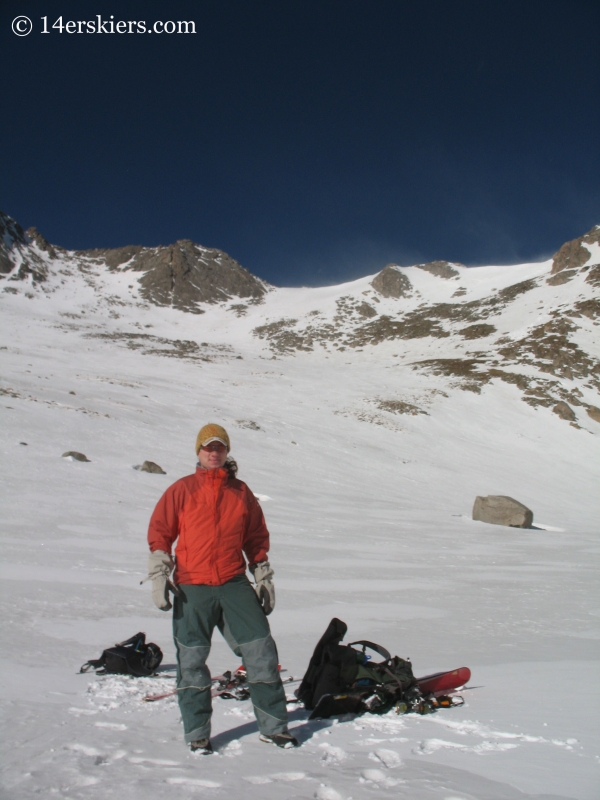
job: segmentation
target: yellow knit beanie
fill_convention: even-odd
[[[231,447],[228,433],[223,427],[217,424],[211,423],[204,426],[199,432],[196,441],[196,453],[197,455],[202,446],[206,445],[212,441],[219,441],[224,444],[229,452]]]

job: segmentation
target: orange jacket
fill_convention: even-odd
[[[198,467],[195,473],[179,480],[167,489],[159,501],[151,517],[148,533],[150,551],[160,550],[171,553],[173,543],[178,539],[175,552],[176,562],[174,582],[179,584],[200,584],[217,586],[246,571],[245,553],[250,565],[266,560],[269,547],[269,534],[260,505],[246,484],[230,477],[224,468],[208,470]]]

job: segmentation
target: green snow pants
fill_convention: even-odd
[[[236,655],[242,659],[247,672],[249,690],[260,733],[271,735],[287,730],[287,715],[285,694],[278,669],[278,655],[268,622],[249,580],[244,576],[237,576],[221,586],[195,585],[179,585],[180,597],[174,596],[173,632],[177,653],[177,677],[178,699],[184,727],[184,738],[187,743],[210,737],[212,708],[211,697],[211,677],[206,662],[210,651],[212,634],[216,625]]]

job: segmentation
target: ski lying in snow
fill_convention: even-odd
[[[246,671],[244,667],[240,667],[234,673],[226,672],[211,679],[211,697],[221,697],[225,699],[247,700],[250,696],[247,681]],[[171,691],[161,694],[147,695],[143,698],[143,702],[153,702],[176,695],[179,689],[175,689]],[[282,680],[282,683],[291,683],[296,680],[291,676]],[[280,666],[279,671],[283,671]]]
[[[246,685],[247,681],[245,668],[240,666],[233,674],[229,671],[217,676],[211,677],[211,697],[220,696],[234,697],[233,691]],[[175,689],[172,691],[160,694],[148,695],[142,699],[146,702],[152,702],[176,695],[179,690]]]
[[[429,675],[416,679],[416,683],[424,696],[428,695],[439,696],[447,694],[448,692],[456,690],[465,685],[471,679],[471,673],[470,669],[465,667],[450,671],[442,672]]]
[[[246,700],[250,698],[250,691],[245,678],[243,682],[225,686],[219,685],[211,689],[211,697],[220,697],[224,699],[234,699],[240,701]],[[282,680],[282,684],[294,683],[296,679],[291,676]]]

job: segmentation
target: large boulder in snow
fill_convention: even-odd
[[[90,461],[85,454],[75,451],[68,451],[62,454],[62,458],[69,458],[72,460],[76,460],[82,462],[90,462]]]
[[[167,474],[157,463],[151,461],[145,460],[140,468],[140,471],[145,471],[150,473],[159,474]]]
[[[531,528],[533,521],[533,512],[520,502],[508,496],[497,496],[492,495],[484,497],[477,496],[474,505],[472,515],[473,520],[477,520],[492,524],[523,528]]]

